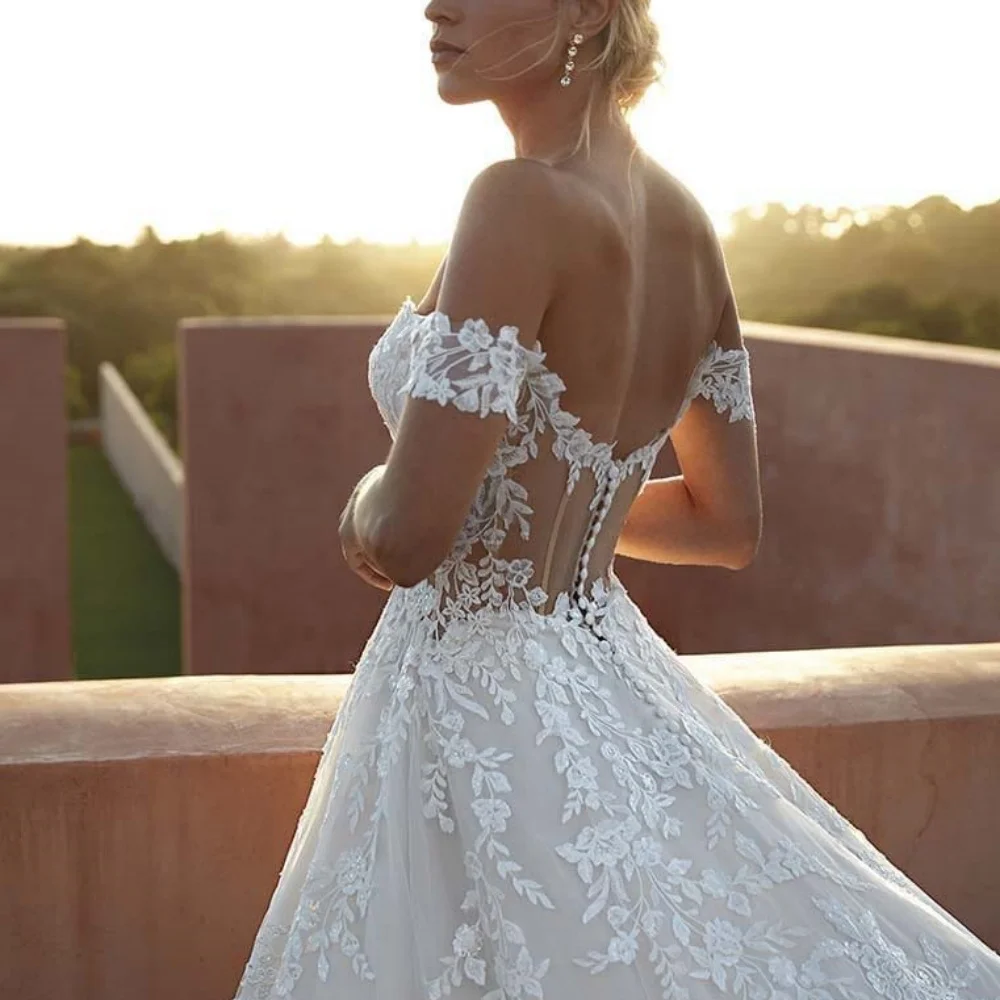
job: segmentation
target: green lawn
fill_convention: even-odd
[[[69,456],[70,547],[72,636],[75,673],[78,679],[174,675],[181,672],[179,576],[160,551],[99,447],[73,444]]]

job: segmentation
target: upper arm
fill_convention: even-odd
[[[415,581],[429,574],[447,554],[465,518],[510,421],[516,418],[514,404],[554,286],[553,203],[545,166],[518,160],[493,164],[476,177],[464,201],[443,272],[435,312],[415,350],[402,415],[379,488],[382,558],[405,568],[402,576]]]
[[[750,356],[742,336],[735,299],[730,288],[727,295],[712,347],[706,352],[694,374],[691,401],[671,432],[671,439],[686,486],[694,503],[733,533],[735,541],[751,553],[756,551],[762,528],[762,507],[756,427],[750,373]]]

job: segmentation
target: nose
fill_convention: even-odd
[[[431,0],[425,8],[424,13],[425,18],[435,24],[448,23],[455,23],[458,19],[459,15],[454,2],[442,2],[442,0]]]

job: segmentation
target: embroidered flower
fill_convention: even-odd
[[[664,923],[664,915],[662,911],[651,909],[644,911],[640,921],[642,929],[649,938],[655,939]]]
[[[463,730],[465,723],[465,719],[461,712],[453,709],[444,714],[441,718],[439,723],[442,728],[458,733]]]
[[[608,948],[609,959],[614,962],[619,962],[630,965],[635,959],[638,952],[637,941],[633,935],[619,935],[611,939]]]
[[[510,561],[507,565],[507,570],[506,575],[508,586],[517,590],[522,590],[528,587],[532,576],[534,572],[534,565],[529,559],[516,559]]]
[[[724,966],[734,966],[743,955],[743,933],[733,924],[727,920],[716,918],[707,922],[705,932],[705,945],[710,961],[713,965],[717,963]]]
[[[493,339],[490,333],[488,325],[482,320],[469,320],[463,324],[457,335],[458,343],[470,353],[478,353],[489,349],[493,344]]]
[[[358,846],[346,850],[340,857],[335,867],[334,872],[338,888],[344,895],[349,896],[357,894],[367,886],[368,876],[368,859],[362,847]]]
[[[593,789],[597,787],[597,769],[590,757],[581,757],[568,766],[566,773],[566,780],[570,789]]]
[[[472,810],[479,820],[483,829],[492,832],[502,832],[506,830],[506,821],[511,815],[511,808],[504,799],[487,799],[475,799],[471,805]]]
[[[478,928],[467,924],[462,924],[456,931],[453,941],[453,951],[455,955],[464,957],[475,953],[479,947],[480,936]]]
[[[784,956],[773,956],[769,959],[767,967],[769,974],[777,985],[789,987],[795,985],[797,969],[794,963],[788,958]]]
[[[474,744],[468,739],[456,735],[449,739],[442,748],[442,754],[449,766],[459,768],[477,758],[478,752]]]
[[[548,658],[547,662],[538,665],[548,680],[558,685],[564,685],[568,683],[572,675],[569,665],[564,657],[556,655]]]
[[[481,859],[474,851],[466,851],[464,859],[464,863],[466,875],[472,880],[476,881],[483,878],[484,872]]]
[[[626,820],[604,819],[595,826],[588,826],[579,835],[574,844],[562,844],[556,847],[557,852],[568,861],[579,864],[584,881],[590,882],[591,878],[584,876],[584,872],[590,872],[594,866],[614,866],[629,853],[630,843],[640,828],[638,820],[633,816],[629,816]]]
[[[511,328],[504,328],[499,342],[489,348],[490,376],[496,386],[498,396],[502,399],[510,399],[526,369],[524,358],[513,335],[506,335]]]
[[[525,996],[541,998],[543,994],[540,979],[545,975],[550,962],[546,958],[535,967],[527,947],[521,946],[513,963],[506,962],[501,955],[497,965],[497,979],[501,988],[510,997],[516,999]]]
[[[632,845],[632,855],[637,865],[644,868],[659,864],[662,859],[662,849],[660,843],[649,836],[643,836],[635,841]]]
[[[701,875],[700,884],[703,891],[708,895],[714,898],[723,898],[728,894],[729,888],[729,878],[723,873],[713,869],[705,869]]]

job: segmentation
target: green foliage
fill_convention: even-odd
[[[726,244],[727,259],[743,318],[761,321],[823,327],[1000,349],[1000,201],[965,211],[944,197],[931,197],[908,208],[894,207],[856,212],[843,207],[828,212],[809,205],[793,213],[778,203],[757,214],[744,210],[733,216],[733,231]]]
[[[280,236],[240,241],[224,233],[206,234],[190,240],[162,242],[149,226],[134,247],[103,246],[82,238],[67,246],[37,249],[0,246],[0,316],[58,316],[67,322],[69,363],[79,372],[79,386],[87,415],[97,415],[98,366],[106,360],[119,369],[169,439],[176,444],[176,389],[175,332],[181,318],[202,316],[347,315],[394,313],[407,289],[418,295],[430,281],[442,255],[444,247],[367,245],[357,241],[342,245],[326,239],[311,247],[297,247]]]
[[[65,390],[67,409],[67,415],[69,419],[78,419],[88,416],[88,406],[87,401],[83,394],[81,376],[79,370],[71,365],[67,365],[65,373]]]
[[[76,679],[175,675],[181,670],[180,583],[176,571],[165,559],[100,448],[80,445],[69,448],[71,611],[74,667]]]
[[[177,400],[177,354],[172,340],[151,347],[126,359],[122,373],[124,379],[147,413],[174,450],[178,452],[176,406]]]
[[[69,331],[69,410],[75,416],[96,414],[98,365],[105,360],[117,366],[173,446],[177,446],[175,331],[181,318],[204,316],[310,316],[392,314],[405,294],[421,297],[446,249],[442,246],[385,246],[356,241],[340,245],[326,239],[311,247],[292,246],[282,235],[240,241],[222,232],[166,243],[148,226],[134,247],[104,246],[82,238],[67,246],[48,248],[0,247],[0,316],[61,316]],[[779,204],[769,204],[763,212],[740,211],[733,216],[733,231],[726,241],[726,256],[743,318],[1000,348],[1000,201],[966,211],[943,197],[930,197],[912,206],[863,211],[805,206],[793,212]]]

